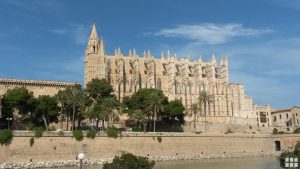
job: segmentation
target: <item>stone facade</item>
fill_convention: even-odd
[[[144,52],[144,56],[139,56],[134,49],[129,51],[129,55],[125,56],[120,49],[116,49],[114,55],[109,55],[105,53],[104,40],[98,36],[95,25],[93,25],[86,50],[85,55],[85,69],[84,84],[86,84],[96,77],[100,79],[104,78],[110,82],[114,88],[114,92],[120,100],[125,96],[133,94],[140,88],[155,88],[163,91],[169,100],[180,99],[187,109],[191,104],[196,102],[200,91],[205,90],[214,97],[208,116],[208,120],[225,123],[229,123],[234,118],[235,122],[256,125],[256,119],[252,97],[245,95],[244,85],[240,84],[234,84],[229,82],[228,64],[228,60],[226,56],[222,56],[218,64],[215,55],[212,56],[211,61],[203,61],[202,59],[192,60],[188,57],[179,59],[176,54],[172,54],[168,51],[166,54],[162,52],[161,58],[155,57],[150,51]]]
[[[295,106],[287,109],[283,109],[272,111],[271,114],[272,122],[274,127],[278,127],[287,128],[291,127],[293,128],[300,127],[300,108],[299,106]]]
[[[62,90],[70,86],[74,86],[80,83],[68,82],[49,81],[33,80],[24,80],[14,79],[4,78],[0,78],[0,96],[4,95],[7,91],[7,90],[16,88],[17,87],[24,87],[31,92],[32,92],[35,97],[37,97],[41,95],[48,95],[53,96],[60,90]]]
[[[254,108],[256,112],[256,118],[257,126],[260,127],[268,127],[272,126],[271,110],[271,106],[269,105],[264,105],[260,106],[258,105],[254,105]]]
[[[29,162],[65,160],[74,160],[80,151],[86,154],[87,159],[103,159],[112,158],[125,152],[132,153],[136,155],[150,157],[167,157],[177,159],[181,159],[182,156],[202,158],[237,157],[243,157],[280,154],[282,151],[289,150],[299,141],[300,137],[298,134],[293,135],[247,134],[204,134],[174,133],[160,133],[156,134],[150,133],[123,133],[124,138],[120,139],[109,138],[103,134],[97,135],[95,139],[88,139],[85,137],[80,143],[73,138],[71,133],[64,133],[64,137],[57,137],[58,134],[44,133],[44,137],[36,139],[32,148],[29,144],[30,137],[35,137],[33,133],[27,132],[26,136],[20,136],[20,134],[14,133],[14,138],[10,145],[0,147],[0,164],[3,162],[9,163],[20,162]],[[280,142],[281,151],[276,151],[275,140]],[[157,142],[157,136],[162,138],[161,143]]]

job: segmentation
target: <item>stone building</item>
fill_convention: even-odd
[[[0,78],[0,97],[5,94],[7,90],[12,89],[18,87],[25,87],[28,91],[32,92],[35,97],[37,97],[41,95],[48,95],[53,96],[60,90],[62,90],[70,86],[71,87],[72,87],[80,83],[68,82],[49,81],[33,80],[24,80],[14,79],[4,78]]]
[[[291,127],[293,128],[300,127],[300,106],[296,106],[289,108],[285,109],[281,109],[273,111],[271,113],[272,122],[274,127],[282,127],[284,128]]]
[[[257,126],[260,127],[268,127],[272,126],[271,108],[271,106],[269,105],[254,105],[254,109],[256,112],[256,118]]]
[[[235,123],[256,125],[256,117],[252,97],[245,95],[244,85],[229,83],[228,60],[226,56],[221,57],[219,64],[213,54],[210,61],[203,61],[202,59],[192,60],[188,57],[177,57],[176,54],[172,54],[168,51],[167,53],[162,53],[160,57],[155,56],[149,51],[145,52],[142,56],[138,55],[135,49],[129,51],[128,55],[123,54],[120,49],[116,49],[113,55],[105,53],[105,47],[103,38],[98,36],[95,25],[93,25],[85,53],[85,61],[84,86],[93,79],[97,78],[101,79],[104,78],[112,84],[115,94],[120,100],[125,96],[133,94],[141,88],[155,88],[163,91],[169,100],[180,99],[187,109],[191,104],[196,102],[200,91],[205,90],[214,97],[213,101],[208,112],[208,120],[216,122],[229,123],[234,121]]]

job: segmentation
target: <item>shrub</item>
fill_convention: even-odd
[[[87,134],[87,138],[94,139],[97,133],[97,131],[93,129],[92,129],[88,131]]]
[[[30,139],[30,147],[32,147],[34,143],[34,138],[32,136]]]
[[[9,144],[13,136],[12,131],[8,129],[2,129],[4,130],[0,130],[0,143],[1,145],[5,144]]]
[[[117,131],[117,129],[113,128],[109,128],[107,131],[107,136],[110,138],[118,138],[118,134],[121,132]]]
[[[74,136],[77,141],[82,141],[83,139],[83,131],[81,130],[77,130],[73,131],[73,138]]]
[[[272,133],[274,134],[278,134],[278,129],[276,128],[274,128]]]
[[[133,129],[132,127],[132,132],[143,132],[144,130],[143,129],[138,127],[134,127]]]
[[[297,134],[300,133],[300,127],[298,128],[296,128],[293,133]]]
[[[158,135],[157,140],[160,144],[162,142],[162,138],[163,137],[159,136]]]
[[[34,130],[34,134],[36,138],[38,138],[43,136],[44,129],[41,127],[36,127]]]
[[[116,156],[113,160],[112,163],[106,163],[103,165],[103,169],[151,169],[154,167],[155,163],[154,161],[149,161],[148,158],[144,157],[136,156],[132,154],[124,154],[120,157]]]

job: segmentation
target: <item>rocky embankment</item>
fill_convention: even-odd
[[[202,154],[188,155],[165,156],[150,156],[149,158],[150,160],[159,161],[166,161],[185,160],[191,160],[206,159],[210,159],[231,158],[242,158],[257,157],[268,156],[272,156],[275,154],[270,154],[260,153],[262,154],[255,153],[251,153],[241,152],[243,153],[227,154],[226,153],[220,154],[214,154],[206,155]],[[44,168],[48,168],[72,166],[79,166],[79,161],[77,160],[66,160],[64,161],[48,161],[32,162],[28,162],[6,163],[1,163],[0,165],[0,169],[23,169]],[[85,159],[87,160],[83,160],[83,165],[101,165],[107,162],[109,162],[113,160],[111,159]]]

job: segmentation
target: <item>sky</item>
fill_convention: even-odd
[[[282,108],[300,105],[300,0],[179,0],[53,0],[0,0],[0,77],[9,78],[42,80],[73,81],[83,83],[84,71],[84,55],[92,25],[96,23],[98,35],[104,38],[106,53],[113,54],[114,49],[120,47],[123,53],[127,54],[129,50],[135,48],[138,54],[142,55],[144,50],[150,50],[155,56],[160,57],[162,51],[176,53],[178,58],[189,56],[193,59],[201,58],[208,61],[214,53],[218,60],[223,56],[227,56],[229,60],[229,78],[232,83],[244,84],[246,94],[252,96],[256,104],[270,104],[275,108]]]

